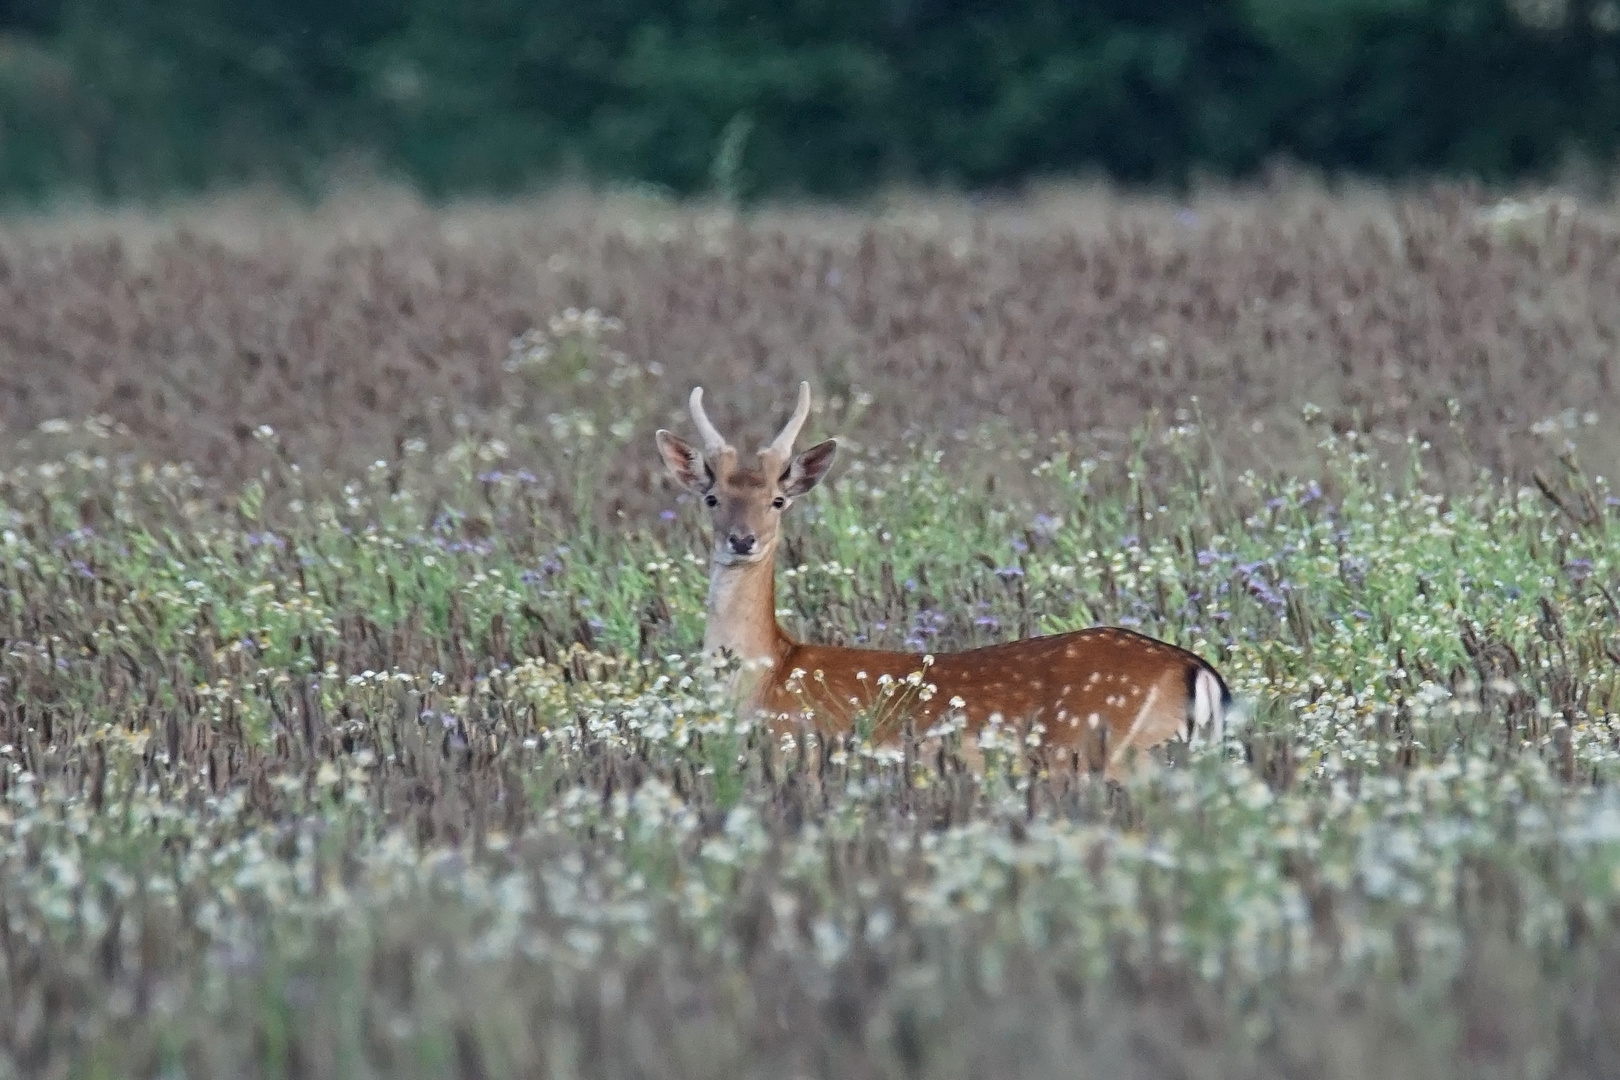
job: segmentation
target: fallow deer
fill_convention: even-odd
[[[700,386],[689,395],[690,413],[702,440],[701,451],[663,428],[655,438],[666,469],[680,485],[700,497],[710,512],[714,529],[703,650],[731,654],[741,661],[737,703],[745,710],[761,710],[779,736],[806,722],[823,734],[849,732],[859,717],[877,718],[870,735],[877,744],[894,742],[907,715],[920,734],[950,709],[959,710],[969,737],[989,723],[1040,722],[1044,747],[1064,749],[1117,778],[1133,751],[1144,751],[1174,738],[1221,740],[1233,697],[1214,667],[1190,651],[1125,629],[1103,626],[927,657],[915,653],[800,643],[783,630],[775,615],[775,563],[782,516],[793,501],[817,486],[835,459],[836,440],[828,439],[794,455],[793,445],[810,412],[810,384],[801,382],[796,410],[774,441],[757,453],[757,464],[746,463],[706,417]],[[904,707],[881,708],[880,697],[900,688]]]

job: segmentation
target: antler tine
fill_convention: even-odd
[[[800,385],[798,399],[794,413],[776,438],[764,452],[771,454],[784,462],[791,456],[793,445],[798,435],[809,415],[811,403],[811,392],[809,382],[803,381]]]
[[[707,417],[702,405],[702,387],[694,387],[689,398],[689,406],[692,417],[704,444],[705,453],[712,458],[718,457],[720,453],[728,448],[727,442]]]

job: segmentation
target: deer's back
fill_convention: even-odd
[[[1078,746],[1102,737],[1116,747],[1122,738],[1141,748],[1158,744],[1185,727],[1197,672],[1212,669],[1196,655],[1173,645],[1120,628],[1100,627],[936,655],[924,672],[921,654],[803,644],[793,646],[759,702],[770,714],[811,721],[821,731],[839,731],[864,722],[877,742],[895,739],[907,715],[920,734],[959,698],[971,732],[997,716],[1008,725],[1037,720],[1045,726],[1045,743]],[[920,685],[907,685],[907,676],[921,672]],[[880,688],[886,674],[891,688]]]

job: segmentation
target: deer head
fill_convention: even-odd
[[[657,430],[656,441],[665,466],[675,481],[701,498],[709,510],[714,528],[711,561],[717,567],[745,566],[770,561],[776,552],[781,516],[796,498],[813,489],[829,470],[836,452],[836,440],[829,439],[794,455],[793,445],[810,412],[811,397],[809,383],[801,382],[796,410],[775,439],[757,453],[757,465],[740,464],[738,451],[723,438],[704,413],[701,387],[694,388],[689,399],[690,412],[703,443],[701,451],[664,429]]]

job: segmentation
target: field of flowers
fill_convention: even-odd
[[[1309,473],[1239,468],[1232,430],[1193,407],[1110,440],[1039,431],[1015,417],[846,443],[830,481],[792,510],[777,581],[783,625],[815,639],[936,651],[1106,622],[1140,628],[1209,656],[1251,708],[1226,748],[1165,753],[1123,785],[1039,768],[1016,734],[985,740],[982,776],[955,752],[814,741],[786,752],[729,711],[698,648],[707,580],[701,508],[659,483],[651,429],[674,421],[687,387],[634,347],[614,316],[564,308],[536,318],[497,360],[509,382],[482,413],[418,432],[401,422],[393,451],[365,464],[316,468],[275,423],[253,425],[232,462],[164,456],[132,416],[56,416],[12,433],[0,495],[0,1076],[235,1077],[1600,1077],[1620,1068],[1620,497],[1561,440],[1592,424],[1572,410],[1539,426],[1544,460],[1523,475],[1457,465],[1474,406],[1442,407],[1431,434],[1379,439],[1343,420],[1342,400],[1278,404],[1312,455]],[[806,439],[858,430],[875,394],[851,386],[816,407]],[[712,385],[715,415],[770,428],[779,414],[745,415]],[[1428,438],[1454,448],[1442,474]]]

